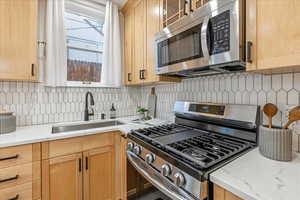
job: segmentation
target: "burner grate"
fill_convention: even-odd
[[[164,125],[153,127],[148,128],[144,129],[139,129],[134,132],[136,132],[141,135],[144,136],[151,138],[155,138],[168,135],[174,134],[185,131],[193,129],[189,128],[180,125],[174,124],[166,124],[168,125]]]
[[[172,152],[184,158],[194,163],[196,163],[202,167],[205,168],[209,167],[223,160],[232,155],[242,151],[250,147],[250,143],[240,140],[210,133],[204,133],[200,136],[199,136],[181,141],[177,142],[167,145],[167,149]]]

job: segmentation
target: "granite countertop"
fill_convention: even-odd
[[[300,154],[295,153],[294,158],[292,162],[282,162],[271,160],[262,156],[259,152],[258,148],[253,150],[221,168],[210,175],[210,180],[215,183],[245,200],[293,200],[300,199]]]
[[[97,122],[114,121],[112,120],[92,120],[88,122],[75,122],[52,124],[39,125],[23,127],[18,127],[16,131],[12,133],[0,135],[0,148],[5,147],[21,145],[54,140],[75,137],[102,133],[112,131],[120,131],[126,134],[130,132],[131,130],[136,129],[149,127],[151,125],[156,125],[163,124],[171,122],[164,121],[157,119],[150,120],[146,123],[140,122],[132,122],[138,117],[135,116],[131,117],[121,118],[115,119],[125,124],[115,126],[99,128],[83,130],[78,131],[74,131],[52,134],[52,126],[67,125],[86,123],[93,123]]]

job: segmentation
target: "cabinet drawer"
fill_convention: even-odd
[[[41,160],[41,155],[40,150],[41,146],[40,143],[25,145],[10,147],[4,148],[0,148],[0,169],[4,168],[23,164]]]
[[[5,188],[12,187],[26,183],[38,180],[42,179],[41,178],[41,161],[37,161],[33,163],[28,163],[23,165],[19,165],[0,169],[0,190]]]
[[[47,142],[42,143],[42,159],[47,159],[70,154],[81,152],[88,150],[105,146],[112,145],[114,141],[114,134],[119,132],[108,132],[106,133],[101,133],[93,135],[88,136],[84,136],[67,139],[58,140]]]
[[[0,190],[0,199],[3,200],[7,200],[14,199],[14,198],[18,200],[36,200],[40,199],[40,188],[41,186],[40,181],[35,181],[37,182],[30,182],[20,185],[14,186],[16,187],[11,187],[4,189]]]

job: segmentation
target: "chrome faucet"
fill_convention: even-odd
[[[89,112],[88,96],[89,97],[90,95],[90,105],[92,105],[93,107],[94,103],[94,99],[92,93],[88,91],[86,94],[85,99],[85,106],[84,117],[84,121],[89,121],[89,117],[92,116],[94,116],[94,112],[93,108],[91,108],[91,112]]]

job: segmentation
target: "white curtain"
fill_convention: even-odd
[[[45,74],[44,80],[46,86],[56,87],[59,86],[64,86],[66,82],[67,78],[67,57],[66,36],[64,24],[64,13],[65,7],[64,0],[47,0],[46,11],[46,59]]]
[[[118,6],[114,4],[111,0],[108,0],[106,4],[105,18],[104,29],[104,48],[103,63],[101,81],[102,79],[103,84],[109,87],[121,87],[121,72],[122,74],[121,68],[122,64],[121,45],[121,35],[120,28],[119,15]]]

